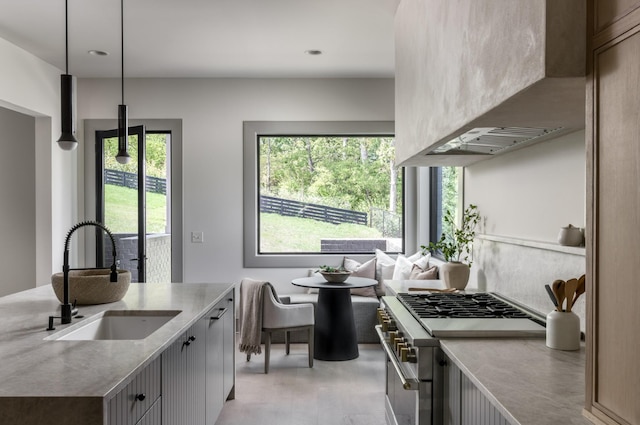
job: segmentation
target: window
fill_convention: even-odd
[[[244,198],[245,236],[245,267],[285,267],[290,266],[313,267],[330,262],[330,256],[341,257],[346,254],[372,255],[376,248],[393,253],[404,252],[405,243],[404,232],[405,184],[404,171],[395,166],[393,122],[244,122],[244,150],[245,172]]]
[[[462,167],[432,167],[430,173],[430,219],[431,217],[429,241],[435,242],[439,240],[443,232],[449,231],[451,229],[444,229],[442,225],[446,225],[442,220],[445,211],[453,211],[456,223],[460,222],[462,204],[461,200],[462,174]]]

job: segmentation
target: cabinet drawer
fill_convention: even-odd
[[[162,425],[161,406],[161,398],[158,398],[151,407],[144,415],[135,425]]]
[[[133,425],[141,419],[159,397],[161,392],[161,361],[160,356],[147,366],[133,378],[129,384],[108,402],[108,421],[109,425]]]

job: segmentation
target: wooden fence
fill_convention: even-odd
[[[334,224],[349,223],[364,225],[368,225],[368,213],[336,208],[317,204],[305,203],[285,199],[266,196],[260,196],[260,212],[273,213],[285,216],[289,216],[313,219]]]
[[[105,169],[104,176],[105,184],[110,184],[134,189],[138,189],[138,178],[137,174],[115,170]],[[166,179],[156,178],[157,177],[146,176],[146,191],[166,195]]]

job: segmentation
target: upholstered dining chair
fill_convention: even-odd
[[[248,362],[252,354],[260,354],[261,333],[265,335],[265,375],[269,372],[272,332],[284,330],[285,338],[285,351],[288,356],[290,352],[290,345],[289,332],[297,330],[307,330],[308,338],[308,359],[309,367],[313,367],[314,343],[314,307],[312,303],[300,304],[285,304],[280,301],[273,286],[267,282],[248,279],[242,279],[240,290],[240,309],[241,317],[240,350],[246,353]]]

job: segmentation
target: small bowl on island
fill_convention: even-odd
[[[346,281],[353,272],[347,270],[342,267],[322,266],[316,271],[321,274],[327,282],[332,283],[342,283]]]

